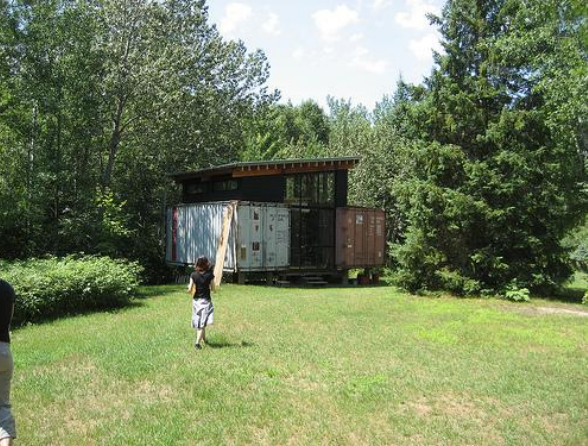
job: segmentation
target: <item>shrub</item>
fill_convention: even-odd
[[[124,305],[133,297],[140,282],[139,278],[142,268],[136,263],[104,257],[69,257],[62,258],[34,259],[12,263],[4,263],[0,265],[2,277],[13,285],[17,294],[14,319],[15,323],[19,324],[87,310],[112,308]]]
[[[462,275],[459,272],[450,270],[448,268],[444,268],[436,273],[440,280],[442,288],[458,295],[464,295],[471,296],[480,294],[480,283],[477,281]]]
[[[512,283],[505,289],[504,296],[509,300],[517,302],[530,302],[530,291],[526,288],[520,288],[516,283]]]

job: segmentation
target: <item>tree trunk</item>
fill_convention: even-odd
[[[103,174],[103,189],[109,188],[114,167],[116,156],[122,135],[121,123],[121,119],[124,107],[124,101],[120,100],[114,120],[112,134],[109,143],[109,153],[107,166]]]

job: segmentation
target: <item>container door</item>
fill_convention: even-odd
[[[375,210],[367,210],[365,211],[368,223],[367,228],[367,234],[366,265],[373,266],[377,265],[375,255],[376,237],[376,221]]]
[[[376,210],[375,221],[375,265],[384,265],[385,259],[386,240],[385,227],[385,213],[380,210]]]
[[[337,221],[336,262],[337,266],[344,267],[348,267],[354,265],[354,247],[355,227],[354,214],[350,209],[344,208],[339,208],[337,211]]]
[[[263,225],[261,208],[259,206],[244,205],[240,206],[238,225],[239,229],[238,246],[238,260],[239,268],[244,270],[259,269],[263,266],[263,250],[262,243]]]
[[[277,208],[268,206],[264,208],[263,222],[264,244],[263,250],[264,256],[263,266],[268,269],[274,269],[277,265],[277,241],[276,226]]]
[[[290,212],[288,208],[276,208],[275,233],[276,231],[276,267],[284,268],[290,266]]]
[[[355,210],[353,214],[354,214],[354,221],[355,225],[354,232],[354,241],[355,249],[353,263],[356,265],[365,265],[366,260],[365,258],[366,240],[366,236],[365,229],[367,225],[367,221],[365,221],[365,216],[363,212],[359,210]]]
[[[275,269],[287,267],[289,263],[289,226],[290,221],[288,209],[274,206],[268,206],[264,208],[265,212],[263,213],[264,241],[262,249],[265,255],[263,266],[267,269]]]

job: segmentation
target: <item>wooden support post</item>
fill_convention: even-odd
[[[214,278],[215,286],[219,286],[221,282],[225,258],[228,246],[228,242],[229,234],[233,219],[236,207],[238,203],[237,201],[231,201],[225,209],[223,216],[222,228],[216,255],[214,271],[215,279]]]

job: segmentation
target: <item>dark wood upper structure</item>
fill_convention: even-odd
[[[328,208],[343,207],[347,205],[348,170],[354,167],[359,161],[359,157],[340,157],[334,158],[265,161],[259,162],[240,162],[171,175],[174,180],[183,185],[182,202],[189,203],[234,200],[257,202],[285,203],[297,207],[315,207]]]

